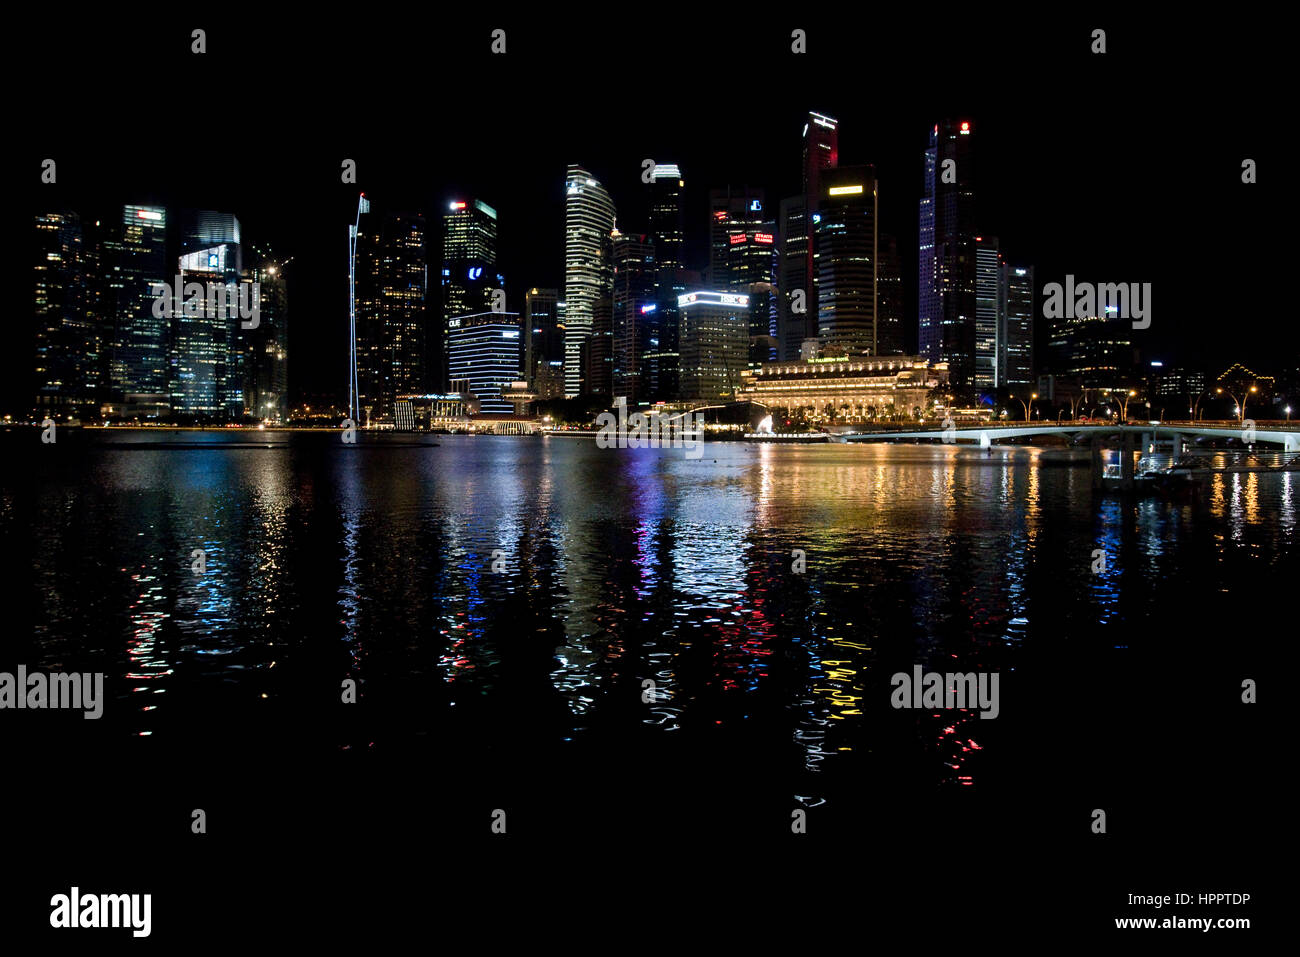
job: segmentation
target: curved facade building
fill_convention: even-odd
[[[565,204],[565,271],[564,390],[566,399],[590,392],[591,371],[585,367],[584,357],[591,355],[590,343],[598,316],[608,315],[613,279],[611,238],[614,226],[615,209],[609,194],[602,184],[583,168],[570,164],[567,170]]]

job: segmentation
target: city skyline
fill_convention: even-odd
[[[347,342],[346,283],[337,231],[354,217],[357,190],[367,191],[378,217],[394,211],[419,211],[427,221],[429,268],[436,270],[447,203],[478,200],[499,211],[497,251],[510,311],[523,312],[528,289],[555,289],[564,300],[562,170],[577,162],[609,188],[622,233],[656,233],[643,173],[646,159],[679,170],[684,213],[678,260],[708,277],[711,238],[700,233],[714,190],[749,187],[764,192],[767,218],[780,225],[782,203],[805,189],[807,160],[803,133],[810,111],[836,123],[834,150],[839,166],[870,166],[879,185],[880,268],[887,269],[891,237],[896,248],[900,295],[890,298],[878,278],[881,317],[901,315],[901,354],[919,353],[918,204],[925,190],[924,154],[934,124],[948,118],[972,123],[979,148],[976,228],[999,239],[1002,262],[1033,271],[1038,326],[1043,287],[1071,275],[1103,281],[1151,282],[1156,292],[1156,321],[1134,338],[1152,362],[1207,369],[1220,362],[1218,310],[1188,276],[1176,240],[1200,228],[1193,194],[1216,205],[1215,231],[1232,241],[1268,222],[1267,183],[1244,189],[1229,135],[1199,141],[1196,162],[1170,162],[1156,126],[1125,106],[1128,86],[1144,67],[1132,48],[1155,37],[1143,26],[1126,26],[1126,42],[1100,61],[1083,45],[1015,23],[968,44],[946,31],[926,35],[919,22],[897,34],[886,62],[900,68],[921,48],[944,69],[916,74],[906,96],[867,96],[872,87],[852,84],[852,40],[813,30],[816,72],[763,107],[761,118],[729,129],[716,111],[677,104],[674,91],[622,100],[616,88],[595,85],[572,120],[537,126],[538,107],[567,81],[569,60],[494,106],[491,122],[476,127],[430,120],[408,127],[393,124],[401,109],[374,94],[411,76],[411,62],[366,50],[355,54],[360,64],[391,60],[387,79],[363,76],[339,98],[364,120],[365,135],[350,133],[321,101],[267,107],[260,121],[278,148],[253,160],[249,151],[192,151],[173,159],[129,149],[130,137],[104,113],[83,118],[88,153],[53,128],[35,165],[49,152],[61,160],[57,184],[19,177],[23,233],[32,216],[71,209],[90,221],[124,203],[230,211],[259,243],[295,257],[289,287],[297,326],[289,386],[292,402],[338,399],[337,342]],[[1267,282],[1280,263],[1278,250],[1267,247],[1236,263],[1233,309],[1261,319],[1262,334],[1233,342],[1230,359],[1283,376],[1284,356],[1298,351],[1295,325],[1271,321]],[[529,42],[510,49],[523,67],[546,60],[546,50],[577,50],[591,32],[529,28]],[[16,350],[5,358],[5,408],[21,407],[29,361]],[[493,63],[490,53],[465,46],[451,51],[429,70],[449,77],[475,63]],[[740,27],[737,36],[753,35],[760,62],[789,56],[788,44],[757,27]],[[1168,106],[1160,131],[1194,131],[1196,118],[1191,99]],[[1082,124],[1057,118],[1082,107],[1104,111],[1107,148]],[[291,76],[271,65],[260,83],[237,79],[237,89],[296,89]],[[428,303],[429,359],[434,370],[446,365],[436,353],[439,301]],[[978,61],[987,81],[977,85],[952,84],[949,71]],[[1254,156],[1266,155],[1241,114],[1226,119]],[[486,146],[521,133],[534,139],[527,156]],[[1098,162],[1097,151],[1122,145],[1133,154],[1133,164]],[[343,33],[326,29],[312,37],[320,54],[346,42]],[[104,52],[84,43],[75,49],[90,71],[105,63]],[[181,94],[164,86],[146,94],[166,110]],[[211,63],[229,55],[228,34],[217,28]],[[240,38],[247,55],[263,49],[269,34]],[[703,49],[705,31],[677,39],[681,49]],[[356,162],[356,183],[343,183],[338,167],[345,160]],[[672,31],[658,24],[637,42],[649,45]],[[1052,77],[1050,94],[1028,79],[1036,70]],[[662,311],[686,286],[679,282],[656,306]],[[1035,359],[1048,356],[1041,327],[1035,338]]]
[[[510,311],[523,312],[521,299],[527,297],[527,289],[547,288],[546,279],[530,274],[530,268],[547,276],[555,276],[558,270],[539,268],[539,253],[553,245],[547,238],[561,232],[552,223],[550,228],[537,221],[531,231],[537,241],[529,246],[519,262],[533,264],[515,269],[512,263],[498,262],[498,247],[510,248],[498,233],[500,215],[495,207],[470,194],[430,186],[430,191],[453,197],[445,200],[436,200],[428,215],[422,212],[409,213],[422,223],[419,255],[423,257],[419,269],[431,268],[442,273],[439,282],[428,281],[419,314],[410,317],[407,337],[418,344],[418,360],[412,363],[413,368],[395,375],[396,385],[384,394],[389,397],[379,403],[387,417],[392,417],[392,395],[416,391],[440,391],[446,381],[446,328],[441,326],[455,313],[464,308],[470,314],[475,301],[489,307],[492,288],[501,282],[506,292],[506,306],[515,306]],[[668,216],[672,260],[664,264],[669,268],[691,267],[714,283],[673,280],[671,296],[661,290],[656,293],[655,307],[667,315],[688,284],[699,290],[738,289],[737,282],[732,275],[738,270],[751,268],[739,264],[750,260],[737,260],[733,266],[731,257],[758,247],[761,242],[775,238],[777,253],[769,272],[779,283],[782,275],[790,276],[789,267],[781,265],[780,246],[798,237],[787,237],[780,233],[763,233],[764,229],[779,229],[784,222],[773,209],[773,189],[761,186],[729,184],[692,189],[687,180],[690,172],[678,163],[656,165],[650,186],[644,186],[645,177],[640,175],[638,185],[628,189],[629,197],[610,193],[610,206],[605,214],[612,224],[622,223],[622,233],[633,227],[643,229],[656,225],[663,231],[664,215]],[[1000,220],[997,210],[1002,204],[996,199],[985,199],[981,205],[978,196],[972,205],[981,212],[977,215],[966,214],[967,222],[962,228],[974,254],[969,265],[970,272],[964,282],[970,296],[969,308],[961,311],[969,313],[969,341],[964,343],[971,360],[971,377],[980,390],[988,391],[998,363],[1003,362],[1007,344],[1006,339],[1008,326],[1003,314],[1007,297],[1005,270],[1010,267],[1023,269],[1022,276],[1038,277],[1039,287],[1031,289],[1034,307],[1034,341],[1026,351],[1034,356],[1034,372],[1046,371],[1058,374],[1065,371],[1051,359],[1061,351],[1048,348],[1050,338],[1061,330],[1043,319],[1043,286],[1050,281],[1038,261],[1053,259],[1050,253],[1040,253],[1022,239],[1013,238],[1008,242],[995,237],[975,236],[984,220]],[[854,320],[858,326],[848,326],[843,319],[836,320],[833,273],[820,277],[812,286],[809,327],[820,326],[824,339],[839,343],[850,342],[854,347],[885,354],[903,354],[903,347],[910,342],[918,344],[909,354],[926,354],[933,362],[939,353],[928,353],[919,348],[925,335],[923,320],[928,309],[922,282],[908,286],[909,269],[900,270],[902,310],[895,301],[893,309],[902,316],[901,322],[895,319],[893,324],[900,328],[902,342],[877,336],[871,318],[870,296],[864,308],[865,327],[861,318]],[[323,361],[334,358],[331,354],[334,345],[323,336],[299,337],[300,348],[295,353],[295,375],[289,378],[289,396],[296,403],[329,395],[337,390],[337,383],[329,381],[333,378],[322,374]],[[754,302],[760,313],[770,313],[774,341],[766,350],[769,361],[798,358],[791,344],[800,337],[786,313],[787,302],[775,288],[773,304]],[[1201,372],[1213,372],[1212,368],[1202,368],[1198,359],[1183,359],[1183,355],[1196,355],[1194,349],[1160,348],[1158,336],[1134,331],[1131,343],[1142,351],[1141,366],[1153,361],[1159,367],[1194,368]],[[602,393],[612,391],[614,372],[609,368],[619,347],[613,338],[613,315],[599,317],[604,335],[593,340],[591,345],[598,350],[602,378],[599,384]],[[941,124],[952,123],[948,141],[957,143],[978,142],[980,151],[996,152],[996,142],[988,148],[989,135],[981,131],[978,141],[973,135],[979,120],[945,120],[931,124],[930,141],[934,141]],[[320,270],[309,271],[298,265],[286,278],[296,304],[300,296],[320,313],[320,290],[312,288],[313,281],[320,279]],[[833,147],[813,142],[813,147],[837,158],[844,153],[839,144],[840,133],[853,127],[825,114],[813,112],[807,114],[803,135],[806,139],[812,122],[828,128],[834,125]],[[361,235],[373,243],[383,230],[383,224],[409,214],[395,211],[381,200],[373,199],[376,212],[362,221]],[[876,189],[876,168],[874,164],[866,164],[817,167],[822,178],[828,175],[869,182],[871,192]],[[878,216],[871,212],[864,221],[878,234],[873,243],[883,243],[890,250],[898,249],[897,262],[907,262],[906,243],[898,243],[877,226]],[[924,263],[925,250],[926,211],[930,201],[925,199],[925,189],[935,189],[922,182],[920,227],[917,238],[921,253],[912,248],[913,264]],[[932,152],[922,152],[921,164],[934,183],[943,158]],[[1275,353],[1271,353],[1272,366],[1266,358],[1263,367],[1285,380],[1291,373],[1284,360],[1279,363]],[[657,186],[669,178],[670,171],[676,188],[668,205],[656,197]],[[834,254],[834,240],[828,236],[813,244],[833,243],[823,250],[821,271],[826,272]],[[168,241],[168,253],[193,245],[193,241],[182,238],[189,233],[173,234]],[[370,340],[369,351],[377,354],[383,347],[375,331],[368,334],[362,328],[358,339]],[[567,349],[573,350],[568,357],[570,364],[579,355],[576,345],[580,337],[569,332]],[[757,313],[750,317],[750,336],[765,332],[760,328],[766,320],[756,317]],[[179,223],[178,217],[192,217],[196,214],[188,209],[171,206],[171,216]],[[1008,248],[1026,251],[1016,262],[1010,262],[1002,251]],[[718,233],[722,211],[736,227],[729,227],[730,232]],[[362,288],[378,281],[363,269],[358,273]],[[478,290],[470,301],[460,289],[467,281]],[[1250,358],[1251,349],[1244,349],[1232,359],[1261,364]],[[763,279],[768,267],[762,266],[758,272],[744,277],[750,281]],[[594,181],[585,167],[570,164],[569,182],[576,169]],[[668,274],[653,270],[656,287],[669,284],[662,277]],[[504,237],[509,238],[510,209],[505,209]],[[707,219],[702,218],[698,202],[703,199],[708,202]],[[819,304],[815,298],[821,285],[826,285],[827,293]],[[147,207],[128,204],[121,209],[147,208],[166,211],[169,207]],[[611,237],[606,254],[611,262],[614,255],[614,243]],[[886,196],[892,195],[896,206],[899,189],[883,190]],[[570,395],[577,395],[574,378],[566,386]],[[859,185],[838,187],[837,192],[849,192],[858,189]],[[988,252],[988,260],[981,272],[976,263]],[[239,215],[223,214],[230,216],[237,234],[239,227]],[[877,266],[883,270],[890,263],[876,255]],[[681,228],[676,228],[677,213],[668,211],[681,209]],[[607,274],[607,297],[612,294],[612,278]],[[978,272],[985,283],[981,291],[976,289]],[[846,328],[859,328],[867,331],[845,335]],[[796,152],[798,140],[787,144],[792,155]],[[808,147],[805,143],[802,164],[808,165]],[[360,306],[362,312],[378,306],[368,307],[363,295]],[[363,245],[362,258],[375,255]],[[760,353],[754,353],[750,364],[760,361]],[[621,201],[623,211],[621,219],[615,209]],[[274,237],[280,230],[273,226],[267,231]],[[889,313],[882,303],[880,307],[882,319]],[[506,281],[502,271],[519,278]],[[1008,380],[998,377],[997,386],[1005,386]],[[184,403],[174,406],[179,412],[188,407]],[[521,357],[521,363],[531,344],[529,340]],[[1139,368],[1134,363],[1134,378],[1139,378]],[[322,257],[298,257],[310,262]],[[801,175],[806,182],[810,173],[805,169]],[[975,167],[964,158],[962,167]],[[880,348],[887,340],[890,344],[885,352]],[[653,231],[645,234],[648,239],[657,237]],[[237,252],[240,247],[237,241],[231,248]],[[870,284],[878,282],[874,277],[867,277]],[[813,249],[813,261],[817,262],[817,250]],[[1023,387],[1025,383],[1022,375],[1017,381]],[[613,308],[611,303],[602,307],[607,311]],[[563,290],[565,283],[561,281],[556,288]],[[784,216],[785,199],[780,202]],[[989,285],[990,277],[996,280],[995,285]],[[557,305],[564,309],[563,297]],[[657,367],[660,360],[656,357],[652,360]],[[736,246],[736,241],[745,242],[749,244]],[[530,198],[535,205],[538,201],[535,196]],[[200,411],[211,412],[206,405]],[[459,275],[468,268],[466,277]],[[959,139],[970,135],[970,141]],[[120,387],[120,377],[114,383]],[[851,160],[856,163],[859,157],[855,156]],[[49,215],[50,210],[37,216]],[[577,328],[570,322],[570,330]],[[456,225],[463,219],[465,225]],[[725,253],[728,259],[719,259]],[[977,338],[976,327],[981,331]],[[227,409],[234,408],[227,402]],[[703,183],[713,182],[706,178]]]
[[[18,303],[0,357],[0,518],[8,588],[0,708],[17,866],[0,922],[21,953],[149,938],[173,952],[189,941],[313,939],[382,951],[442,924],[482,945],[509,924],[540,938],[618,941],[699,925],[733,950],[791,931],[805,947],[887,931],[1015,944],[1179,929],[1232,946],[1272,924],[1266,851],[1277,845],[1278,659],[1300,570],[1300,326],[1286,312],[1284,121],[1276,116],[1290,30],[1262,17],[1179,18],[1127,9],[763,9],[736,6],[555,10],[40,10],[19,22],[8,125],[15,133],[1,280]]]

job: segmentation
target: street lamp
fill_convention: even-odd
[[[1025,413],[1025,421],[1029,421],[1030,407],[1033,401],[1037,399],[1038,395],[1034,392],[1027,403],[1024,399],[1014,395],[1010,396],[1010,398],[1020,401]]]
[[[1071,411],[1071,420],[1074,421],[1077,417],[1080,407],[1086,406],[1088,389],[1082,389],[1078,395],[1072,395],[1068,397]]]
[[[355,305],[355,281],[356,249],[360,216],[370,211],[370,204],[362,192],[359,197],[355,224],[349,227],[349,258],[350,338],[349,400],[348,415],[354,424],[359,420],[359,394]]]
[[[1286,417],[1287,421],[1289,422],[1291,412],[1291,408],[1288,404],[1284,410]]]
[[[1207,391],[1202,391],[1196,398],[1193,406],[1190,411],[1192,412],[1192,420],[1196,421],[1199,415],[1199,407],[1203,399],[1212,395]]]
[[[1239,421],[1244,420],[1245,414],[1245,401],[1249,396],[1249,394],[1257,392],[1257,385],[1252,385],[1247,391],[1243,392],[1240,398],[1230,391],[1221,388],[1216,388],[1216,393],[1229,395],[1237,405],[1236,412],[1239,417]]]
[[[1127,394],[1123,394],[1123,390],[1111,390],[1121,392],[1121,397],[1119,401],[1121,414],[1121,421],[1126,424],[1128,419],[1127,411],[1127,407],[1129,399],[1136,396],[1135,390],[1129,389]]]

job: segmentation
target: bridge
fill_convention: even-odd
[[[1076,441],[1086,437],[1091,438],[1093,486],[1097,488],[1134,489],[1136,476],[1136,452],[1157,443],[1168,443],[1176,459],[1182,452],[1183,443],[1190,437],[1235,439],[1247,444],[1270,443],[1281,445],[1284,453],[1300,453],[1300,427],[1238,428],[1190,423],[1102,424],[999,426],[988,425],[863,433],[845,433],[835,437],[835,441],[854,442],[940,438],[944,443],[977,442],[981,448],[989,448],[994,440],[1052,435],[1066,436]],[[1121,449],[1118,467],[1107,468],[1104,460],[1107,442],[1119,438]]]
[[[1071,425],[967,426],[900,431],[879,431],[840,434],[838,439],[845,441],[874,441],[904,439],[939,439],[949,442],[971,441],[986,449],[993,441],[1001,439],[1056,435],[1078,438],[1085,436],[1103,437],[1128,435],[1148,437],[1148,441],[1174,440],[1190,436],[1210,438],[1230,438],[1249,443],[1275,443],[1283,446],[1284,452],[1300,452],[1300,424],[1287,428],[1246,429],[1188,423],[1102,424],[1088,423]]]

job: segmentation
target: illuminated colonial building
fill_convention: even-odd
[[[864,423],[895,418],[914,418],[926,413],[932,389],[948,385],[948,369],[945,363],[931,364],[921,357],[860,355],[823,357],[799,361],[774,363],[742,373],[738,399],[762,405],[774,414],[802,415],[810,419],[846,424]]]

